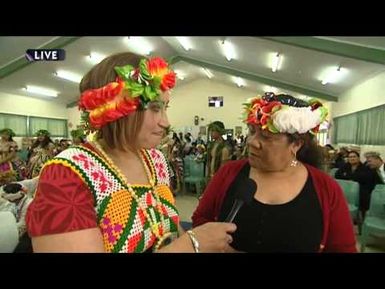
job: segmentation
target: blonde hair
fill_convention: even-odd
[[[98,131],[97,138],[102,138],[109,147],[113,149],[116,148],[126,151],[129,149],[135,149],[137,145],[136,142],[139,131],[143,122],[144,115],[144,111],[138,109],[137,111],[115,121],[102,126]],[[117,75],[114,69],[115,66],[123,66],[128,64],[137,67],[140,61],[144,57],[133,53],[126,52],[120,53],[108,57],[92,68],[82,79],[79,87],[81,93],[89,89],[94,89],[102,87],[116,79]]]

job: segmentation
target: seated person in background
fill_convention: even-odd
[[[22,185],[24,189],[24,190],[29,197],[33,198],[36,190],[39,179],[39,177],[36,177],[32,179],[27,179],[20,181],[17,182],[17,183]]]
[[[379,184],[385,184],[385,170],[384,163],[379,153],[376,152],[366,153],[367,164],[374,174],[374,185]]]
[[[2,197],[3,191],[3,187],[1,187],[0,190],[0,212],[4,212],[8,211],[12,213],[14,215],[16,215],[16,208],[15,204],[7,200]]]
[[[370,198],[371,192],[374,187],[374,183],[373,174],[368,167],[361,163],[359,153],[355,151],[350,151],[348,154],[348,163],[347,163],[335,172],[335,179],[340,179],[351,180],[359,183],[360,190],[359,193],[359,207],[363,217],[364,217],[366,212],[369,208]]]
[[[196,153],[194,159],[197,162],[205,162],[206,160],[206,155],[207,157],[205,150],[205,146],[203,144],[200,144],[196,145]]]
[[[249,133],[247,144],[249,153],[248,158],[229,162],[219,169],[207,187],[192,218],[194,227],[207,222],[226,220],[238,194],[247,191],[239,186],[252,179],[257,185],[257,189],[250,187],[252,198],[246,201],[235,216],[234,222],[238,227],[233,235],[233,248],[240,251],[253,252],[356,252],[356,242],[348,207],[341,188],[335,180],[318,168],[320,164],[320,155],[315,139],[319,126],[327,116],[327,109],[318,100],[304,101],[288,95],[276,95],[267,92],[264,96],[254,98],[245,105],[245,121],[248,125]]]
[[[346,147],[342,147],[338,150],[340,151],[335,155],[335,159],[333,167],[336,168],[340,168],[344,166],[347,162],[348,149]]]
[[[26,231],[26,225],[25,218],[28,207],[33,199],[26,194],[27,189],[20,184],[16,183],[11,183],[3,186],[3,191],[2,198],[10,202],[15,204],[16,208],[15,216],[19,233],[19,239],[23,236]]]

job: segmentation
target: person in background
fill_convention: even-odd
[[[178,211],[170,187],[169,169],[164,155],[156,149],[170,124],[167,117],[167,109],[170,98],[170,91],[175,85],[175,74],[164,59],[159,57],[143,58],[136,54],[126,52],[113,55],[106,58],[90,70],[81,81],[79,107],[83,113],[85,130],[95,132],[95,138],[86,143],[71,147],[46,163],[40,175],[37,191],[27,214],[28,233],[31,237],[34,252],[117,252],[121,253],[146,252],[233,252],[231,233],[236,230],[235,224],[212,222],[185,232],[180,228]]]
[[[372,170],[374,177],[374,185],[379,184],[385,184],[385,172],[384,163],[382,159],[380,154],[376,152],[368,152],[367,154],[366,152],[367,166]]]
[[[208,144],[207,155],[207,175],[208,179],[211,179],[221,166],[225,164],[230,158],[230,150],[227,146],[222,136],[225,132],[225,127],[222,121],[213,121],[209,126],[209,131],[211,134],[211,138],[214,140]]]
[[[334,164],[333,167],[336,168],[340,168],[344,167],[347,162],[348,153],[348,149],[345,147],[341,147],[339,150],[339,151],[335,156]]]
[[[5,128],[0,131],[1,138],[0,141],[0,185],[3,185],[13,181],[17,181],[17,172],[15,169],[13,162],[16,160],[17,156],[18,145],[13,139],[15,133],[10,128]]]
[[[237,195],[245,193],[239,185],[250,179],[256,183],[256,189],[251,187],[252,199],[242,205],[234,219],[237,229],[233,235],[232,248],[245,252],[357,252],[352,222],[344,195],[336,181],[318,168],[320,164],[320,153],[314,136],[327,115],[327,110],[319,101],[313,100],[308,102],[283,94],[266,93],[265,95],[253,98],[245,105],[244,118],[249,130],[247,141],[248,151],[248,159],[230,161],[220,168],[208,185],[192,217],[194,227],[208,222],[225,220],[230,213]]]
[[[54,144],[50,137],[50,133],[46,130],[40,130],[36,132],[37,138],[33,144],[31,148],[30,153],[28,164],[28,178],[30,179],[34,178],[38,176],[44,163],[53,157],[55,154],[54,150],[55,148]]]
[[[73,145],[77,145],[82,144],[86,142],[86,136],[83,129],[81,128],[77,128],[76,130],[72,130],[71,133],[71,134]]]
[[[340,179],[351,180],[359,183],[359,208],[361,212],[363,218],[364,218],[367,210],[369,210],[371,193],[374,187],[374,183],[373,174],[368,167],[361,163],[359,153],[355,151],[349,151],[348,154],[348,162],[342,167],[336,171],[335,176],[336,179]]]
[[[26,230],[26,225],[25,218],[27,211],[28,207],[32,201],[32,199],[27,193],[27,189],[18,183],[9,183],[3,187],[3,191],[2,198],[14,204],[16,209],[15,216],[19,233],[19,239],[25,234]]]

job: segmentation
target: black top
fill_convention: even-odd
[[[370,195],[376,184],[376,177],[378,177],[376,171],[370,169],[362,163],[359,164],[355,171],[352,171],[351,163],[345,163],[341,168],[336,171],[335,176],[336,179],[340,179],[351,180],[359,183],[360,194],[359,197],[359,206],[361,210],[368,210],[370,203]]]
[[[317,195],[310,175],[301,191],[294,199],[287,203],[278,205],[264,204],[253,198],[252,203],[243,205],[236,216],[233,222],[237,225],[237,229],[233,236],[233,241],[232,245],[235,249],[246,252],[318,252],[320,247],[323,229],[322,212]],[[229,213],[234,202],[235,189],[235,180],[226,194],[220,213],[219,219],[224,220]],[[250,166],[247,162],[235,179],[249,174]]]

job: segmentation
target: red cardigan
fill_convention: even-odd
[[[328,175],[316,168],[305,164],[310,174],[318,196],[323,214],[323,231],[322,240],[320,246],[320,251],[331,252],[357,252],[356,243],[352,222],[346,201],[340,187],[336,181]],[[207,222],[217,221],[227,190],[241,169],[249,160],[243,159],[244,160],[231,161],[220,168],[206,188],[204,193],[197,208],[193,214],[192,219],[194,227]]]

